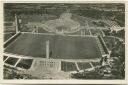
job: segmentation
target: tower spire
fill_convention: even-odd
[[[49,59],[49,40],[47,40],[46,43],[46,58]]]

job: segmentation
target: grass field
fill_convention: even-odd
[[[46,47],[45,45],[47,40],[49,40],[50,44],[50,58],[65,59],[89,59],[101,57],[101,54],[97,44],[94,37],[77,37],[54,35],[47,35],[31,34],[23,34],[21,35],[5,49],[5,53],[6,52],[17,54],[23,55],[36,57],[40,57],[44,58],[46,55],[45,51]]]

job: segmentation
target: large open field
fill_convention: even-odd
[[[44,58],[46,55],[45,51],[46,49],[46,41],[49,40],[50,44],[50,58],[65,59],[89,59],[101,57],[101,54],[97,44],[94,37],[88,37],[72,36],[68,36],[54,35],[50,35],[34,34],[21,34],[18,38],[9,45],[5,50],[5,52],[7,52],[17,54],[23,55],[36,57],[40,57]]]

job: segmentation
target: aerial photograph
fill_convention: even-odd
[[[110,80],[119,79],[125,79],[125,3],[4,3],[3,12],[4,10],[4,19],[3,23],[4,27],[3,36],[3,63],[4,61],[3,70],[3,79],[10,79],[8,80],[20,79],[29,80],[27,79],[48,80],[73,80],[71,79],[80,80],[94,79],[97,80],[106,79]]]

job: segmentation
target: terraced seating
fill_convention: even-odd
[[[91,63],[85,62],[77,62],[79,69],[82,70],[90,68],[92,68],[90,64]]]
[[[9,57],[9,58],[4,62],[10,65],[14,66],[18,60],[18,58]]]
[[[62,61],[61,64],[61,70],[64,71],[68,72],[69,71],[77,71],[77,70],[76,66],[74,62],[70,62]]]
[[[5,65],[7,65],[8,67],[8,65],[12,67],[16,67],[17,69],[17,67],[23,69],[29,69],[31,67],[33,60],[34,59],[27,59],[21,58],[23,59],[16,57],[5,56],[3,57]]]
[[[100,62],[91,62],[94,67],[99,66],[100,66]]]
[[[29,69],[30,68],[33,61],[33,59],[21,59],[20,62],[15,66],[18,67],[25,69]]]
[[[106,54],[105,53],[102,45],[98,38],[97,37],[95,38],[97,43],[102,55]]]

